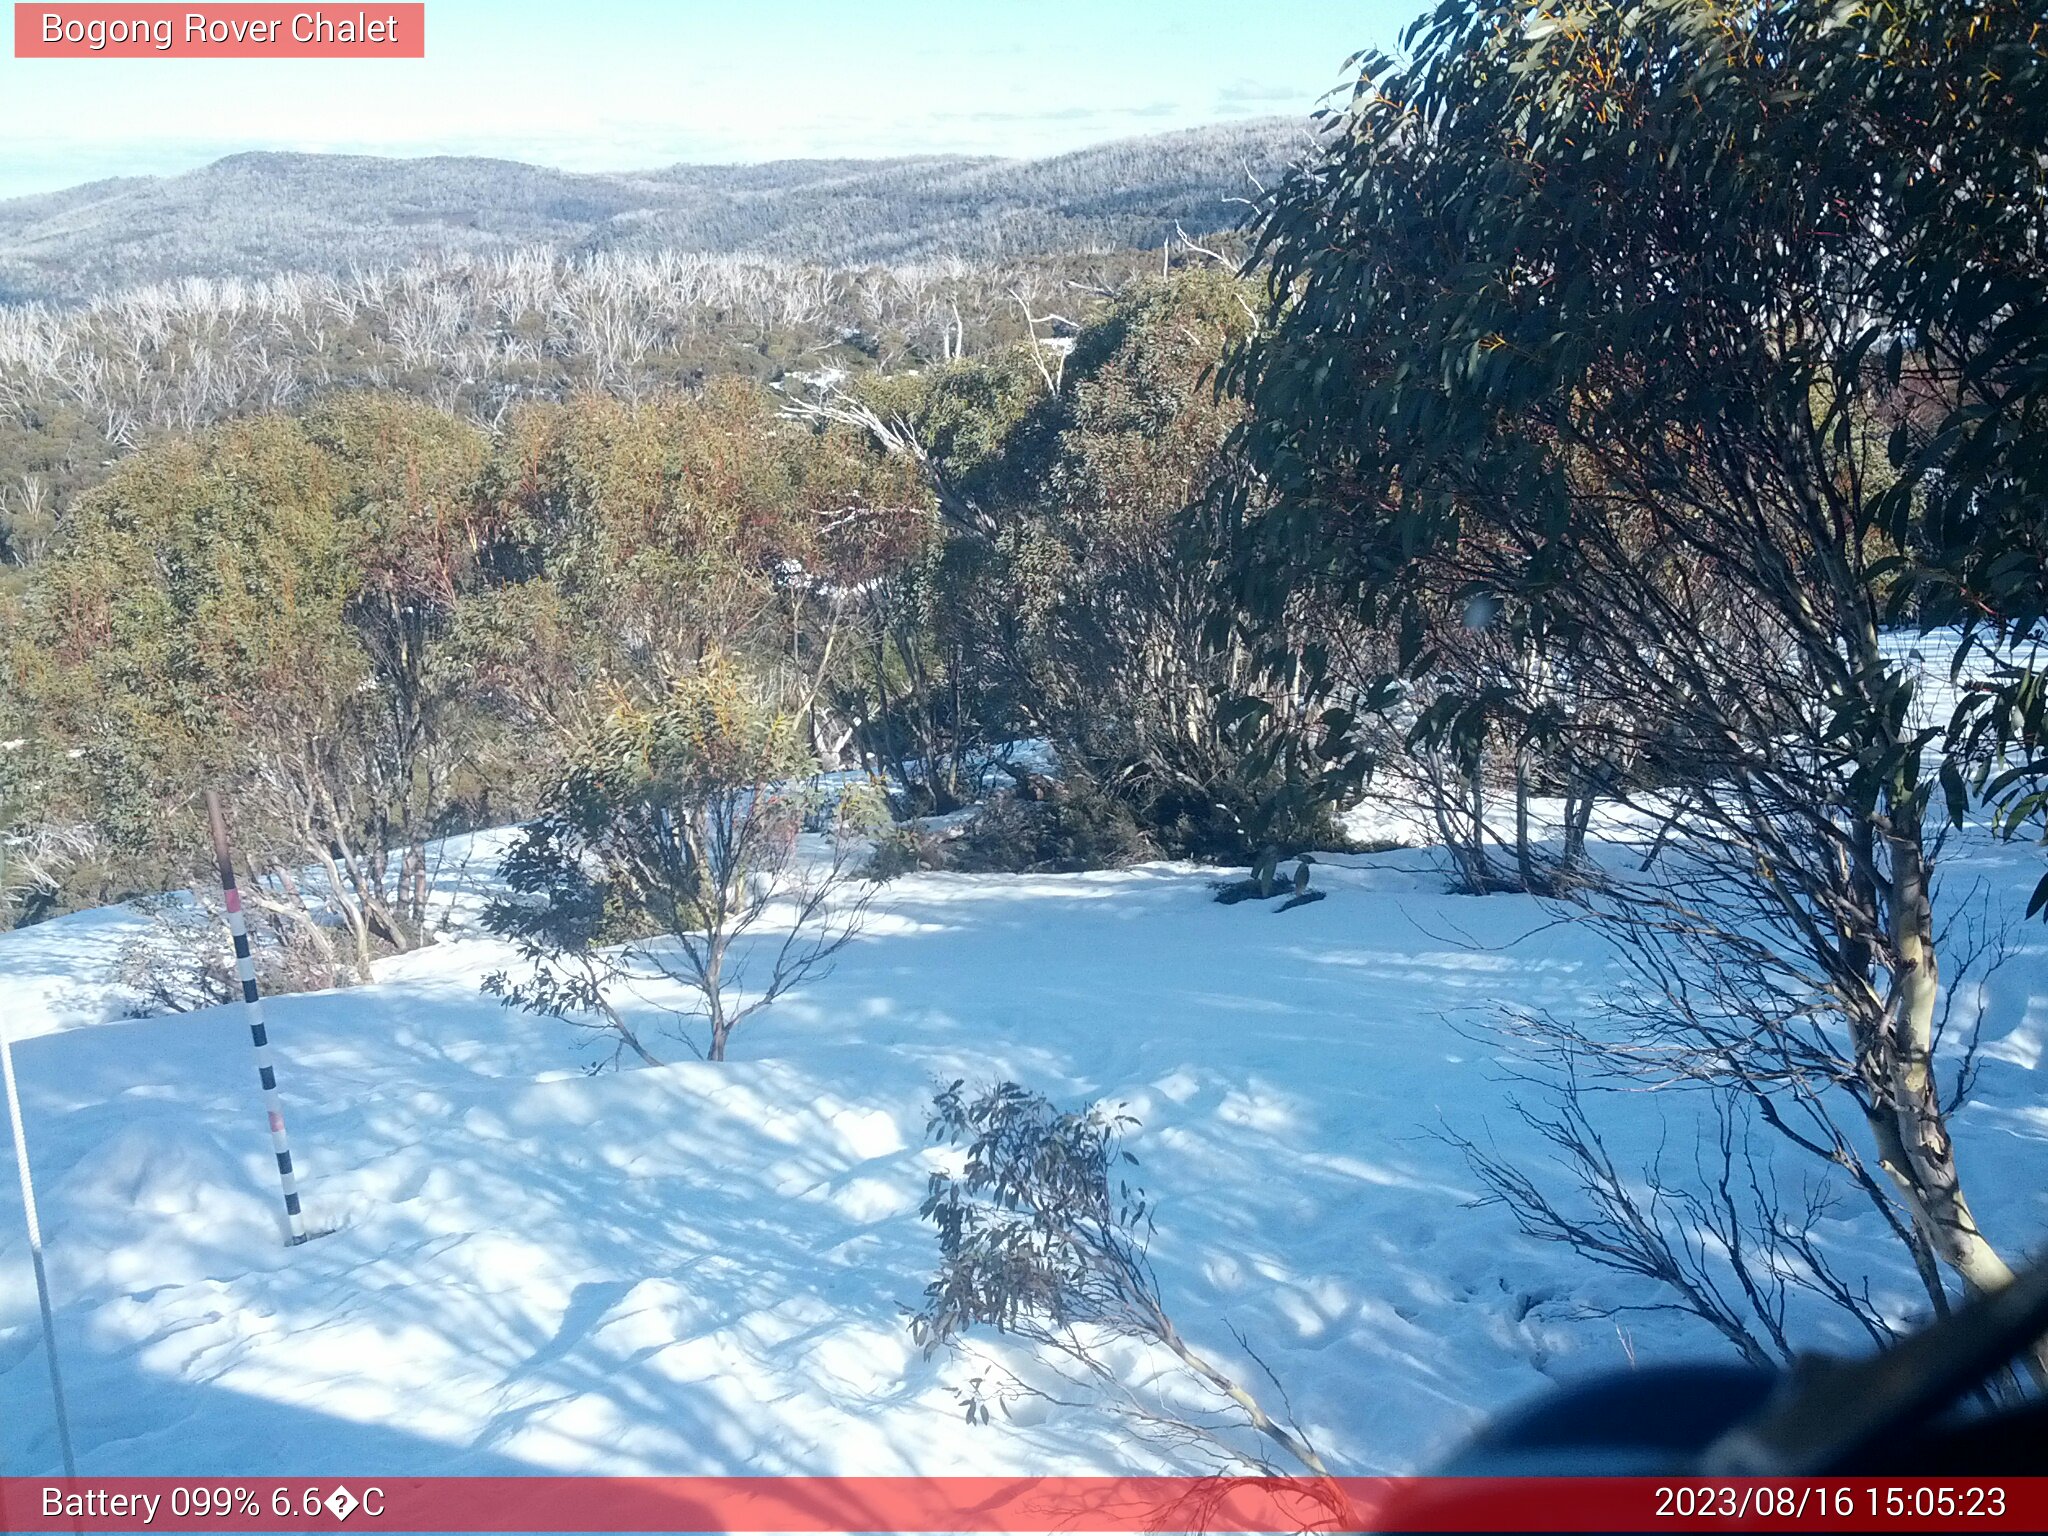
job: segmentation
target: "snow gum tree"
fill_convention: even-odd
[[[1256,627],[1310,587],[1403,637],[1398,670],[1437,691],[1417,741],[1449,739],[1471,713],[1535,716],[1536,699],[1468,691],[1428,638],[1451,612],[1479,610],[1517,652],[1547,657],[1550,680],[1589,707],[1542,721],[1546,744],[1581,782],[1658,811],[1687,851],[1675,877],[1588,899],[1644,961],[1647,990],[1610,1062],[1728,1088],[1892,1211],[1939,1307],[1938,1261],[1974,1291],[2003,1287],[2012,1271],[1973,1213],[1948,1123],[1964,1084],[1941,1080],[1945,976],[1937,866],[1943,823],[1966,807],[1971,745],[1924,708],[1922,677],[1887,636],[1924,557],[1958,542],[1912,462],[1967,375],[1901,307],[1898,262],[1938,212],[1929,174],[1966,203],[1979,170],[1995,183],[2038,151],[2015,137],[1987,168],[1925,160],[1906,88],[1856,93],[1847,83],[1870,51],[1946,91],[1957,47],[1989,31],[2013,54],[2038,58],[2042,38],[2018,7],[1881,6],[1877,22],[1811,5],[1599,4],[1566,12],[1449,0],[1411,30],[1405,64],[1368,57],[1321,160],[1283,185],[1259,232],[1271,282],[1267,323],[1237,362],[1253,408],[1244,440],[1274,499],[1243,502],[1238,589]],[[1985,68],[1968,86],[1995,117],[2009,77]],[[1363,753],[1340,710],[1324,747],[1334,759]],[[1972,293],[1970,254],[1951,241],[1948,291]],[[1275,666],[1318,669],[1315,649],[1277,647]]]
[[[1062,354],[1039,347],[908,376],[863,379],[823,398],[792,401],[795,415],[860,428],[886,457],[914,464],[929,490],[938,537],[925,560],[871,591],[872,664],[858,680],[870,693],[852,706],[872,722],[866,733],[906,781],[922,776],[922,808],[951,809],[964,790],[958,773],[933,778],[931,764],[955,767],[975,732],[1052,741],[1068,776],[1083,777],[1131,812],[1167,851],[1203,858],[1253,860],[1270,841],[1298,848],[1334,835],[1318,804],[1291,818],[1276,814],[1295,764],[1259,749],[1298,738],[1302,691],[1258,676],[1244,635],[1217,622],[1222,564],[1214,511],[1217,489],[1244,473],[1230,440],[1243,404],[1214,388],[1217,363],[1257,325],[1254,286],[1207,263],[1131,286],[1086,323],[1065,320]],[[1258,693],[1256,712],[1237,707],[1244,692]],[[1342,629],[1344,616],[1323,614],[1316,622]]]
[[[471,666],[471,687],[517,726],[549,741],[584,731],[593,722],[593,677],[641,699],[658,698],[666,680],[713,654],[745,655],[788,680],[800,703],[826,694],[856,648],[854,608],[916,549],[923,527],[910,477],[896,464],[877,463],[843,427],[820,433],[782,418],[769,392],[726,378],[691,396],[663,396],[631,405],[596,397],[523,408],[506,420],[482,492],[506,520],[507,536],[495,586],[467,608],[458,642]]]
[[[59,770],[107,843],[141,866],[181,868],[180,852],[204,849],[194,807],[201,787],[223,787],[241,812],[236,829],[259,866],[320,861],[330,868],[330,896],[349,918],[358,970],[367,973],[370,951],[360,894],[341,871],[335,850],[356,841],[361,759],[354,712],[374,685],[342,618],[353,583],[338,510],[343,485],[333,466],[294,424],[269,419],[224,430],[201,442],[171,441],[125,460],[108,482],[78,502],[25,604],[23,685],[45,728],[72,749]]]
[[[478,713],[468,705],[468,675],[448,643],[461,607],[481,582],[482,569],[500,538],[502,514],[476,495],[487,444],[482,434],[459,420],[393,396],[365,395],[333,401],[311,415],[309,433],[341,470],[345,484],[341,523],[352,581],[341,618],[365,657],[375,686],[361,723],[365,784],[361,886],[369,920],[383,940],[405,950],[427,938],[426,844],[459,763],[476,756]]]
[[[543,810],[504,857],[501,872],[511,894],[488,909],[487,925],[515,941],[531,969],[524,978],[496,973],[484,985],[511,1005],[568,1019],[592,1020],[646,1065],[661,1063],[620,1009],[622,999],[639,995],[668,1018],[669,1032],[710,1061],[723,1061],[734,1032],[793,987],[821,976],[860,928],[869,894],[850,874],[857,840],[867,826],[866,797],[856,790],[827,803],[816,787],[801,717],[730,663],[717,659],[678,679],[652,704],[621,702],[570,755],[572,765]],[[823,839],[805,839],[804,827],[824,821]]]
[[[480,432],[427,407],[385,396],[337,401],[304,423],[271,416],[148,445],[75,502],[25,594],[14,665],[39,732],[75,752],[62,773],[108,846],[126,851],[143,890],[175,882],[207,840],[194,811],[200,788],[220,788],[234,806],[237,837],[262,874],[251,900],[276,899],[315,951],[326,943],[312,910],[341,919],[353,970],[365,977],[377,949],[407,950],[425,941],[425,843],[438,832],[454,764],[475,757],[472,713],[444,644],[456,610],[476,587],[479,554],[496,536],[470,500],[484,445]],[[298,870],[318,870],[318,896],[301,891]]]

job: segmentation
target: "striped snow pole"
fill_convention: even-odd
[[[242,994],[243,1007],[252,1037],[292,1245],[302,1244],[307,1238],[288,1140],[270,1054],[250,942],[228,843],[225,821],[217,793],[208,790],[205,799]]]

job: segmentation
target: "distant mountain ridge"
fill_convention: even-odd
[[[940,155],[878,160],[790,160],[751,165],[677,165],[655,171],[599,174],[565,172],[508,160],[448,157],[409,159],[272,152],[243,153],[178,176],[119,178],[0,202],[0,302],[75,301],[101,292],[190,275],[218,277],[401,264],[414,256],[496,252],[535,244],[571,253],[673,249],[764,254],[842,264],[1158,244],[1179,223],[1192,233],[1234,225],[1255,182],[1267,186],[1309,143],[1305,121],[1261,118],[1109,143],[1033,161]]]

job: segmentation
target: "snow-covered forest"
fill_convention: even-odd
[[[1775,1370],[1814,1350],[1867,1355],[2011,1281],[2048,1242],[2048,929],[2043,929],[2048,600],[2048,53],[2024,6],[1750,9],[1617,4],[1560,24],[1471,0],[1378,60],[1238,228],[1178,228],[1161,247],[859,266],[698,254],[437,253],[393,270],[200,279],[0,312],[0,812],[7,922],[0,951],[81,1465],[92,1472],[1412,1472],[1546,1385],[1702,1357]],[[23,1221],[0,1193],[0,1410],[9,1467],[57,1462]],[[223,802],[310,1241],[290,1245],[211,840],[208,794]]]
[[[200,277],[262,279],[284,270],[336,274],[457,256],[488,260],[540,248],[568,256],[747,255],[828,265],[898,265],[951,257],[1011,260],[1080,250],[1155,249],[1181,225],[1198,232],[1234,224],[1243,200],[1271,183],[1311,143],[1306,122],[1257,118],[1117,141],[1031,161],[940,154],[888,160],[793,160],[754,165],[678,165],[626,174],[577,174],[512,161],[444,156],[413,160],[268,152],[240,154],[179,176],[127,178],[0,202],[0,301],[77,302],[99,292]]]

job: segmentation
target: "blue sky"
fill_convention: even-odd
[[[1031,155],[1220,119],[1305,112],[1340,79],[1344,59],[1359,48],[1389,46],[1423,0],[725,0],[428,0],[426,60],[42,60],[0,59],[0,197],[109,176],[180,171],[241,149],[272,148],[400,154],[488,154],[583,170],[800,156],[961,152]]]

